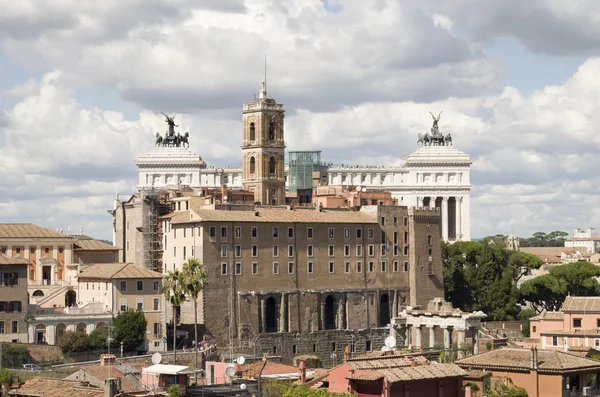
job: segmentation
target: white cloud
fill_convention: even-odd
[[[428,111],[444,111],[440,128],[452,133],[456,147],[473,156],[473,236],[508,232],[510,227],[523,236],[538,230],[564,229],[600,223],[600,209],[596,199],[600,182],[593,171],[599,167],[600,58],[589,58],[571,78],[560,86],[547,86],[527,96],[514,87],[498,87],[498,65],[486,55],[478,43],[507,33],[501,22],[511,18],[531,25],[514,29],[514,34],[536,50],[555,53],[579,51],[577,46],[565,50],[564,41],[594,33],[598,24],[583,26],[596,14],[583,15],[589,2],[559,6],[542,1],[523,4],[520,10],[533,13],[545,4],[550,7],[541,14],[548,24],[538,31],[527,13],[520,15],[497,2],[484,2],[488,9],[467,0],[444,2],[380,0],[329,2],[336,12],[324,8],[322,1],[286,2],[267,0],[188,1],[144,0],[92,2],[61,0],[46,6],[25,0],[14,5],[0,0],[0,6],[10,11],[0,14],[0,57],[24,65],[24,71],[34,75],[47,71],[42,78],[24,78],[2,92],[18,102],[0,110],[0,172],[4,178],[0,191],[0,219],[35,222],[52,228],[83,225],[87,233],[110,239],[111,221],[105,210],[111,207],[117,190],[127,197],[136,182],[134,159],[154,145],[154,133],[166,129],[160,111],[177,112],[182,131],[191,131],[191,148],[214,166],[240,165],[241,106],[259,89],[264,52],[269,56],[269,93],[287,106],[286,131],[288,150],[322,149],[324,160],[348,164],[397,164],[416,147],[416,134],[431,127]],[[139,115],[124,115],[121,109],[83,104],[77,97],[78,88],[98,86],[117,92],[123,100],[134,102],[143,110]],[[566,36],[557,41],[554,34],[538,34],[554,28]],[[594,48],[591,38],[579,47]]]

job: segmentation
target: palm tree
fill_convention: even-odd
[[[206,270],[202,263],[196,258],[191,258],[184,264],[182,273],[184,282],[184,292],[191,297],[193,301],[194,311],[195,360],[195,367],[198,368],[198,345],[197,322],[197,309],[198,297],[206,284],[207,280],[207,275]]]
[[[180,307],[185,298],[183,279],[181,272],[178,269],[173,271],[169,271],[163,279],[163,292],[165,295],[165,299],[172,305],[173,313],[173,331],[174,353],[174,364],[176,364],[176,352],[177,348],[176,337],[177,320],[176,315],[176,308]]]

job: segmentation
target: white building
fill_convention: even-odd
[[[452,146],[423,146],[405,158],[401,165],[392,167],[376,166],[371,167],[357,166],[332,166],[328,168],[327,183],[331,185],[360,187],[368,191],[386,190],[391,192],[394,198],[398,199],[399,205],[415,207],[439,207],[443,218],[441,233],[443,238],[448,241],[471,240],[470,219],[470,167],[472,162],[469,156]],[[167,188],[187,186],[194,188],[204,187],[215,188],[225,185],[231,188],[242,188],[242,169],[233,167],[221,168],[207,167],[201,157],[182,147],[157,147],[137,160],[139,179],[138,188]]]
[[[590,227],[586,231],[579,228],[574,228],[573,238],[565,240],[564,246],[570,248],[585,248],[588,254],[600,253],[600,239],[597,235],[594,228]]]

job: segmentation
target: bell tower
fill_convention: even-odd
[[[254,200],[264,205],[285,205],[285,153],[284,130],[284,112],[283,105],[278,103],[273,99],[267,97],[265,81],[263,81],[260,96],[249,103],[243,105],[243,140],[242,144],[243,184],[245,190],[254,192]]]

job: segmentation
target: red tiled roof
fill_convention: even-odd
[[[564,318],[564,313],[562,312],[547,312],[545,311],[534,317],[530,318],[530,320],[558,320],[562,321]]]
[[[260,361],[256,362],[242,365],[241,368],[242,376],[252,377],[256,377],[260,374],[261,376],[296,373],[299,374],[299,370],[296,367],[268,361]]]
[[[600,297],[593,297],[570,296],[566,297],[561,309],[562,312],[600,312]]]
[[[131,392],[140,391],[140,390],[136,383],[131,380],[130,378],[120,371],[114,366],[111,365],[110,367],[99,365],[87,365],[81,367],[80,370],[85,372],[89,375],[94,377],[102,381],[105,381],[109,375],[109,369],[110,371],[110,378],[121,378],[121,392]]]
[[[57,379],[41,378],[31,378],[21,385],[19,389],[14,390],[14,393],[26,393],[29,395],[35,395],[43,397],[103,397],[103,390],[99,388],[84,386],[78,381],[70,381]]]
[[[519,371],[530,370],[532,358],[531,360],[532,353],[531,349],[517,348],[509,348],[505,347],[455,361],[461,368],[470,369],[476,369],[493,370],[504,371]],[[600,362],[554,350],[544,350],[540,349],[538,351],[538,372],[543,373],[555,373],[560,374],[571,373],[575,373],[583,371],[600,371]]]

